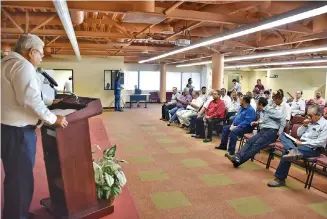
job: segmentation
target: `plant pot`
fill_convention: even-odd
[[[108,200],[108,202],[109,206],[112,206],[114,204],[115,196],[110,196]]]

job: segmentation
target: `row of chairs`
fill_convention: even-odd
[[[316,157],[302,160],[298,161],[293,161],[293,163],[306,169],[307,178],[305,184],[304,188],[310,189],[311,185],[312,185],[313,177],[316,171],[322,175],[327,176],[327,162],[326,151],[323,152],[320,157]],[[264,150],[268,151],[269,155],[268,154],[268,159],[266,165],[266,169],[269,169],[272,160],[277,156],[281,157],[283,153],[284,149],[282,143],[278,140],[271,144],[266,148]],[[302,125],[305,117],[295,116],[291,119],[290,128],[290,132],[286,130],[284,131],[291,134],[291,136],[297,139],[300,137],[297,135],[297,131]],[[247,133],[240,139],[240,143],[239,150],[244,144],[244,143],[254,135],[254,133]],[[251,160],[253,161],[254,157]]]

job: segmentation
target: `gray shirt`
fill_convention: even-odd
[[[177,98],[180,94],[181,95],[178,91],[176,94],[172,94],[171,101],[166,104],[169,105],[176,104],[177,102]]]
[[[307,127],[301,126],[297,131],[298,136],[301,137],[300,139],[302,143],[303,144],[313,148],[322,147],[326,147],[327,139],[327,120],[322,117],[315,123],[310,123]]]
[[[277,109],[277,108],[270,105],[268,105],[263,109],[263,113],[262,116],[259,121],[259,126],[262,130],[262,128],[279,129],[279,133],[283,132],[284,129],[286,125],[286,119],[284,115],[285,114],[282,114],[280,110]]]

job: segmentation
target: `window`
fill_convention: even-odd
[[[181,83],[181,72],[167,72],[166,75],[166,89],[167,91],[171,91],[172,89],[172,87],[177,87],[178,90],[182,90]]]
[[[127,71],[126,74],[125,78],[124,89],[129,90],[134,90],[134,86],[137,85],[138,85],[138,71]]]
[[[160,72],[158,71],[140,71],[140,80],[139,89],[144,90],[159,90],[160,88]]]
[[[192,78],[193,83],[191,84],[193,85],[195,90],[200,90],[201,76],[201,74],[199,73],[193,73],[183,72],[182,75],[182,88],[185,88],[188,82],[188,79],[191,78]]]

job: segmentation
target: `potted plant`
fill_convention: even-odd
[[[126,161],[121,159],[115,158],[116,149],[116,145],[115,145],[109,149],[104,149],[102,157],[93,160],[93,165],[95,177],[96,191],[98,199],[106,199],[109,201],[109,205],[112,205],[115,198],[115,196],[119,195],[122,191],[122,187],[126,184],[126,178],[121,168],[120,163],[127,163]],[[99,150],[102,149],[97,145],[94,146]],[[92,153],[95,153],[95,150],[92,150]]]

